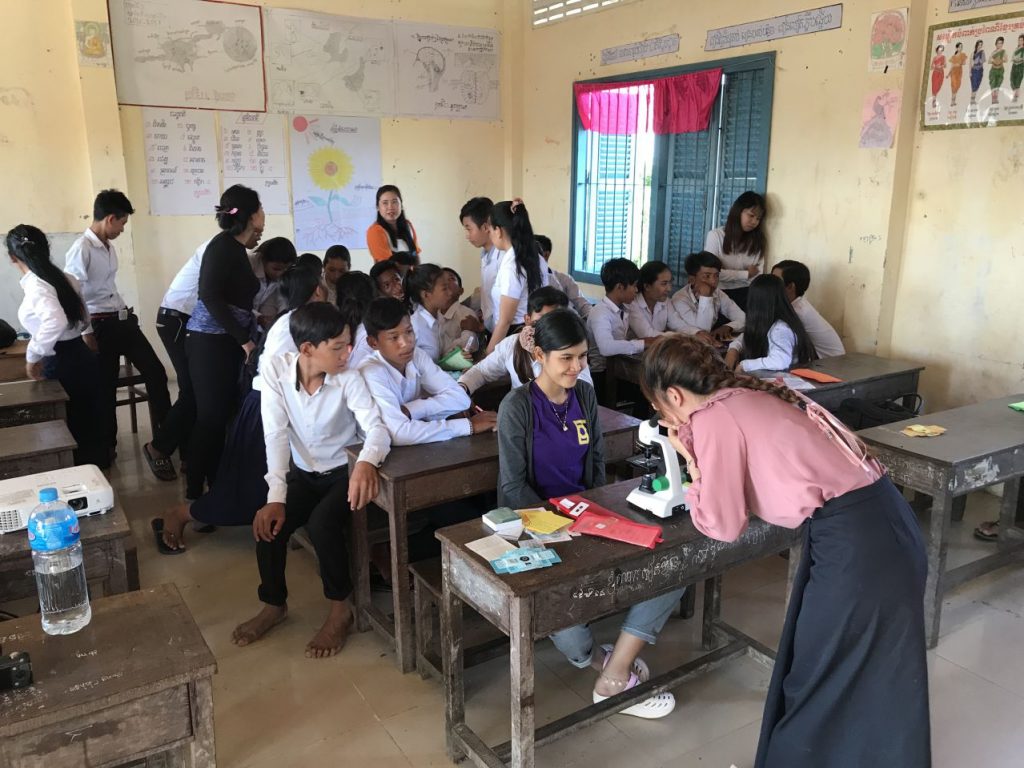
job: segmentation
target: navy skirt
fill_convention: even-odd
[[[927,667],[923,604],[928,559],[918,523],[909,505],[887,477],[825,503],[804,526],[804,553],[795,578],[766,703],[755,768],[859,768],[871,767],[926,768],[931,765]]]
[[[259,391],[251,390],[244,399],[227,438],[217,475],[211,488],[191,505],[190,515],[201,523],[221,526],[251,525],[257,511],[266,504],[268,489],[265,479],[267,464],[261,414],[261,396]]]

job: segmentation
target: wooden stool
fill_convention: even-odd
[[[0,428],[0,479],[5,479],[74,466],[73,454],[76,444],[64,421],[48,421]]]
[[[136,372],[130,361],[126,358],[122,358],[124,362],[120,367],[116,388],[119,390],[126,387],[127,391],[125,398],[116,400],[116,406],[129,405],[131,425],[133,434],[138,432],[137,405],[148,401],[148,393],[144,386],[144,379],[140,373]]]

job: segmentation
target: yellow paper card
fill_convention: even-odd
[[[946,429],[936,425],[927,425],[915,424],[907,427],[902,430],[903,434],[910,437],[931,437],[938,436],[944,433]]]
[[[526,529],[537,533],[546,534],[554,533],[571,524],[573,520],[543,509],[531,509],[529,510],[518,510]]]

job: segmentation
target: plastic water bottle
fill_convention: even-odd
[[[86,626],[92,618],[77,515],[66,503],[59,501],[56,488],[44,488],[39,491],[40,504],[31,513],[28,523],[28,536],[33,558],[43,629],[49,635],[61,635],[74,633]]]
[[[464,331],[460,337],[460,345],[464,352],[471,354],[475,352],[479,348],[479,344],[477,335],[469,331]]]

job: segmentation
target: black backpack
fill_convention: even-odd
[[[13,327],[4,320],[0,319],[0,350],[11,346],[17,339],[17,333]]]
[[[883,400],[871,401],[859,398],[848,398],[842,401],[836,414],[845,424],[855,431],[912,418],[920,415],[924,399],[917,393],[910,393]],[[912,399],[912,408],[903,405],[904,398]]]

